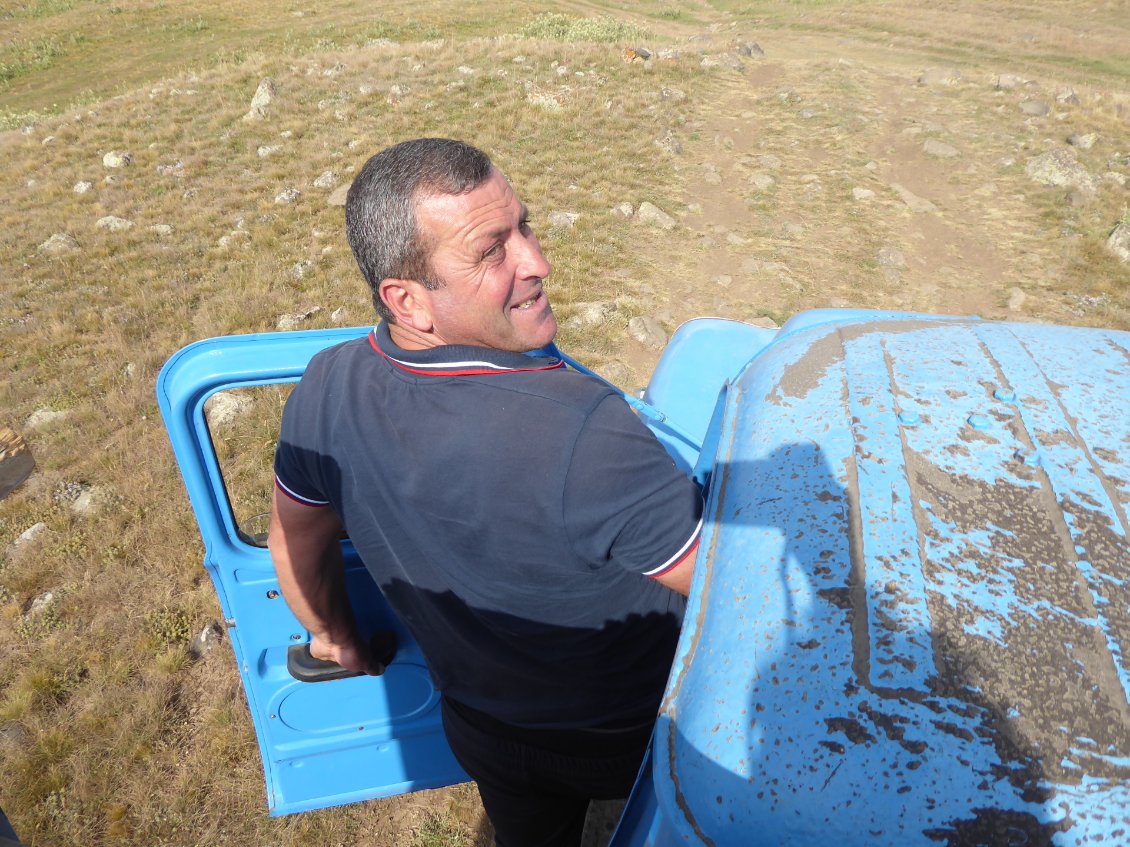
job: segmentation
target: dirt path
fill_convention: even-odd
[[[741,56],[742,69],[718,67],[687,123],[672,130],[683,151],[674,158],[685,179],[681,235],[658,246],[656,307],[670,325],[703,313],[750,320],[767,315],[778,322],[803,309],[830,306],[973,314],[990,318],[1125,326],[1130,318],[1125,293],[1109,280],[1127,276],[1098,249],[1128,198],[1125,187],[1107,179],[1093,196],[1036,184],[1025,172],[1026,161],[1050,149],[1066,148],[1069,134],[1098,133],[1094,149],[1070,148],[1097,179],[1127,147],[1127,97],[1108,86],[1112,78],[1079,72],[1107,49],[1126,54],[1112,43],[1100,9],[1072,30],[1068,10],[1019,16],[1006,7],[988,21],[969,11],[918,11],[900,20],[898,34],[881,30],[883,10],[864,4],[831,20],[807,19],[765,29],[711,10],[712,26],[684,41],[689,51],[736,55],[734,47],[756,41],[766,55]],[[1052,62],[1056,50],[1076,59],[1079,67]],[[638,370],[648,367],[646,352],[630,357]]]

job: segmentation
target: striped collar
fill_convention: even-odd
[[[552,370],[564,367],[563,360],[539,350],[524,354],[476,346],[448,345],[420,350],[405,350],[392,341],[387,322],[381,322],[369,333],[368,340],[374,351],[399,369],[417,375],[450,377]]]

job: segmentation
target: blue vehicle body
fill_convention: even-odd
[[[828,310],[801,314],[777,331],[726,321],[693,321],[674,336],[642,398],[627,397],[685,471],[709,482],[708,517],[683,632],[649,756],[612,843],[616,847],[655,845],[1006,845],[1130,843],[1130,590],[1130,334],[1104,330],[998,323],[938,316]],[[465,780],[446,748],[422,657],[352,556],[350,585],[363,622],[400,633],[403,647],[386,676],[305,685],[289,677],[283,659],[288,644],[307,638],[282,603],[265,551],[242,541],[228,503],[202,410],[210,393],[238,385],[294,381],[313,352],[366,331],[360,329],[247,336],[198,342],[173,357],[158,380],[159,401],[206,545],[206,561],[229,623],[263,757],[272,814],[286,813]]]

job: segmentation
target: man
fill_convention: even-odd
[[[422,648],[442,700],[445,732],[458,761],[476,781],[500,847],[578,844],[589,800],[627,796],[648,741],[674,649],[701,525],[701,496],[614,391],[539,351],[554,339],[557,325],[543,286],[550,270],[521,202],[485,153],[455,140],[421,139],[392,146],[369,160],[351,186],[346,207],[347,236],[383,321],[367,338],[340,345],[315,356],[286,406],[276,460],[276,480],[269,543],[284,597],[311,635],[311,654],[355,670],[379,670],[356,634],[343,587],[339,537],[343,526],[383,593]]]

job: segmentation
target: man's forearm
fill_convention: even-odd
[[[314,508],[294,502],[276,490],[274,494],[268,543],[284,599],[300,623],[312,634],[311,653],[315,658],[328,659],[355,670],[367,670],[369,660],[364,646],[358,643],[353,615],[346,589],[344,567],[339,540],[342,524],[329,508]]]

